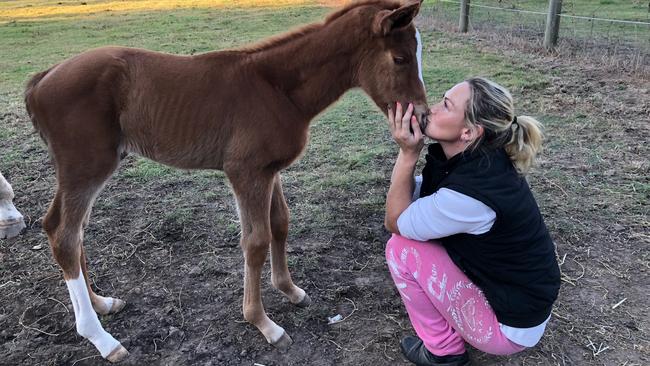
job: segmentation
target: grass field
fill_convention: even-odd
[[[391,141],[383,116],[360,91],[351,91],[312,123],[310,143],[302,159],[284,173],[284,187],[292,217],[289,240],[291,269],[297,283],[308,291],[315,303],[307,310],[294,311],[270,286],[266,273],[263,296],[270,315],[288,330],[296,342],[285,355],[270,348],[254,328],[242,322],[240,306],[243,268],[234,203],[223,173],[175,170],[131,155],[97,200],[85,239],[93,281],[99,292],[121,297],[130,304],[124,311],[101,321],[132,353],[126,364],[301,365],[406,365],[398,350],[399,337],[413,333],[385,265],[383,247],[388,235],[382,226],[384,201],[396,148]],[[545,150],[529,179],[555,241],[563,275],[563,286],[545,337],[537,347],[511,357],[493,357],[471,351],[477,365],[641,365],[650,363],[647,305],[650,235],[650,146],[650,93],[647,78],[612,72],[588,63],[578,64],[539,52],[524,53],[486,42],[480,35],[467,36],[440,31],[424,18],[418,22],[424,38],[424,77],[430,99],[435,100],[447,89],[468,76],[485,75],[508,87],[515,97],[518,114],[536,115],[546,126]],[[68,297],[60,272],[50,255],[39,221],[51,199],[55,182],[45,147],[32,130],[22,103],[22,87],[31,74],[89,48],[110,44],[145,48],[177,54],[191,54],[239,46],[324,17],[333,1],[83,1],[14,1],[0,2],[0,169],[16,190],[15,204],[25,214],[29,229],[16,242],[0,241],[0,364],[58,364],[94,365],[100,362],[90,344],[76,335]],[[634,20],[646,20],[647,1],[565,1],[564,9],[575,14]],[[339,313],[351,317],[337,326],[326,326],[326,317]],[[539,10],[545,1],[517,1],[517,7]],[[508,7],[513,1],[484,1]]]

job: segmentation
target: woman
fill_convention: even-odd
[[[472,78],[456,85],[445,94],[440,102],[433,106],[422,131],[412,112],[413,106],[409,104],[405,111],[399,103],[388,111],[391,133],[400,148],[387,197],[385,227],[394,234],[387,244],[386,258],[394,280],[418,337],[406,337],[400,343],[405,357],[417,365],[469,365],[465,342],[486,353],[501,355],[513,354],[536,344],[542,336],[560,287],[560,275],[553,244],[531,191],[523,175],[532,164],[542,140],[539,122],[528,116],[515,117],[511,94],[498,84],[482,78]],[[422,177],[412,177],[423,145],[423,134],[437,142],[429,145]]]

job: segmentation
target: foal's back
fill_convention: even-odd
[[[256,110],[252,95],[264,90],[253,70],[242,53],[234,51],[215,52],[198,56],[179,56],[140,49],[119,47],[104,47],[88,51],[67,60],[30,80],[26,94],[26,104],[36,127],[50,145],[54,155],[72,153],[64,150],[83,146],[90,142],[115,149],[116,153],[133,152],[163,163],[182,168],[206,168],[223,169],[223,160],[235,150],[243,159],[247,152],[240,146],[232,146],[246,134],[247,144],[258,145],[263,142],[260,134],[249,133],[260,129],[254,125],[268,119],[268,115]]]

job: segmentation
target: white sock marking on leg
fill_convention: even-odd
[[[79,334],[90,341],[99,351],[102,357],[106,358],[120,343],[102,328],[101,324],[92,306],[89,295],[83,275],[80,269],[78,278],[66,281],[75,314],[76,328]]]

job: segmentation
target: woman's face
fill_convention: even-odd
[[[465,111],[470,95],[470,85],[466,82],[462,82],[453,87],[445,93],[442,100],[431,107],[427,125],[424,132],[430,138],[440,142],[458,142],[464,134],[468,133],[468,129],[465,122]]]

